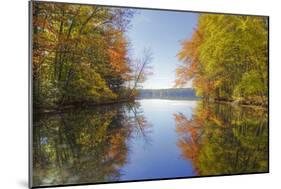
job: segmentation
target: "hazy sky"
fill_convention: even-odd
[[[153,75],[149,77],[147,81],[143,84],[143,88],[170,88],[173,86],[175,78],[175,72],[176,66],[180,63],[176,56],[181,48],[180,42],[186,39],[191,38],[193,31],[197,24],[198,14],[194,13],[182,12],[177,12],[153,10],[139,10],[134,16],[132,20],[132,27],[128,32],[128,36],[131,41],[132,45],[132,49],[133,55],[140,57],[142,52],[144,48],[151,48],[153,55],[152,68],[153,66]],[[191,87],[191,84],[188,84],[187,87]]]

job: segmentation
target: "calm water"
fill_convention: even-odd
[[[267,112],[260,109],[246,108],[228,105],[216,104],[206,105],[199,101],[187,101],[151,99],[147,100],[140,100],[133,104],[124,104],[105,106],[93,108],[69,110],[63,113],[41,114],[34,114],[33,143],[33,186],[72,184],[118,181],[181,177],[262,172],[268,171],[268,131]]]

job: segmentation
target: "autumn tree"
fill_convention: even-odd
[[[176,85],[180,86],[184,84],[189,80],[193,80],[193,85],[199,95],[207,99],[231,100],[242,99],[244,102],[249,101],[258,104],[266,104],[268,96],[267,92],[268,88],[268,25],[266,17],[252,16],[201,14],[198,21],[198,25],[191,38],[182,42],[182,48],[177,57],[183,62],[177,69],[177,76]]]
[[[131,59],[128,55],[129,42],[125,34],[134,12],[130,9],[110,8],[99,6],[65,4],[61,3],[33,2],[33,31],[32,35],[33,41],[33,55],[32,59],[33,77],[33,85],[34,105],[37,107],[51,107],[82,102],[100,103],[116,101],[124,99],[129,99],[123,94],[130,94],[123,92],[129,90],[126,85],[132,78],[133,69],[131,63]]]

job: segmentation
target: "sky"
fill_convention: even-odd
[[[175,73],[176,68],[180,63],[177,57],[177,53],[181,50],[181,41],[191,38],[193,31],[196,27],[198,18],[198,13],[181,12],[152,10],[138,10],[131,21],[131,28],[126,32],[131,42],[132,48],[132,55],[136,57],[141,57],[144,48],[149,48],[152,52],[153,59],[151,65],[153,68],[153,75],[148,77],[148,79],[142,85],[144,89],[155,89],[172,88],[174,84],[176,74]],[[184,86],[187,87],[191,87],[191,82]]]

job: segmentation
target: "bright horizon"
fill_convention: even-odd
[[[153,75],[149,76],[146,81],[142,84],[142,89],[162,89],[173,88],[176,74],[175,71],[180,62],[177,57],[176,57],[181,48],[181,41],[191,38],[194,29],[196,28],[198,17],[198,13],[182,12],[177,12],[154,10],[138,10],[131,21],[132,27],[128,30],[127,34],[131,42],[133,56],[139,57],[145,47],[151,49],[153,58],[151,65],[153,68]],[[181,88],[192,88],[192,82],[189,82]]]

